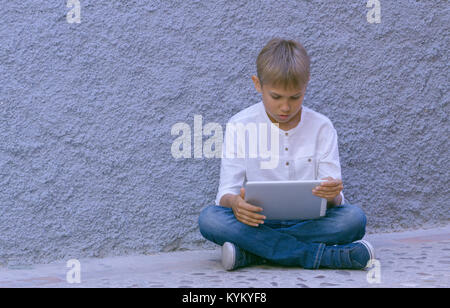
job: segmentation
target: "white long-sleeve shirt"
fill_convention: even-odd
[[[220,206],[220,200],[224,194],[238,194],[245,181],[308,180],[320,179],[330,176],[336,179],[342,179],[339,157],[337,132],[329,118],[303,105],[302,109],[301,120],[295,128],[285,131],[273,124],[266,113],[264,105],[262,101],[243,110],[231,117],[228,122],[222,147],[222,153],[219,186],[215,204]],[[271,149],[271,140],[275,140],[271,135],[271,128],[278,136],[278,152],[276,153],[276,142],[273,142],[274,150],[271,158],[261,158],[262,155],[249,155],[255,147],[262,153],[260,146],[265,143],[267,149]],[[257,135],[251,135],[251,129],[246,131],[245,143],[239,141],[236,132],[229,128],[238,125],[243,125],[247,127],[257,127]],[[277,164],[267,169],[261,168],[261,161],[277,160]],[[266,127],[266,134],[261,134],[261,128]],[[341,191],[342,203],[344,205],[344,196]]]

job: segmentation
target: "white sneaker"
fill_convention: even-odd
[[[237,249],[235,245],[229,242],[225,242],[222,247],[222,264],[225,270],[229,271],[234,269],[236,264],[236,251]]]
[[[357,240],[359,241],[355,241],[355,243],[360,243],[364,245],[368,251],[370,256],[370,258],[366,265],[367,266],[363,269],[369,268],[372,262],[371,261],[376,259],[375,253],[375,249],[373,247],[368,241],[364,240]]]

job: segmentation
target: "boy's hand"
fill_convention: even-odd
[[[257,227],[265,222],[262,220],[267,218],[266,217],[257,213],[262,211],[263,209],[259,207],[250,204],[245,201],[245,189],[241,187],[240,195],[236,195],[235,203],[232,205],[232,209],[237,220],[241,222],[250,226]]]
[[[342,180],[331,178],[333,177],[328,177],[320,179],[323,180],[329,180],[326,182],[321,183],[321,185],[317,186],[312,190],[313,194],[313,195],[318,196],[318,197],[327,199],[328,202],[333,202],[334,200],[340,193],[343,189],[343,185]]]

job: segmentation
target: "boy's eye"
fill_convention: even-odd
[[[300,98],[302,96],[294,96],[296,97],[291,97],[291,98],[296,100]],[[280,99],[280,96],[272,96],[272,98],[278,100],[276,99]]]

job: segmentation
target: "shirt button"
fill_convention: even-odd
[[[285,150],[288,151],[288,148],[286,146]]]
[[[286,166],[289,166],[289,162],[286,162]]]
[[[310,159],[309,157],[308,162],[311,162],[311,158]]]
[[[285,133],[286,136],[288,136],[288,133]]]

